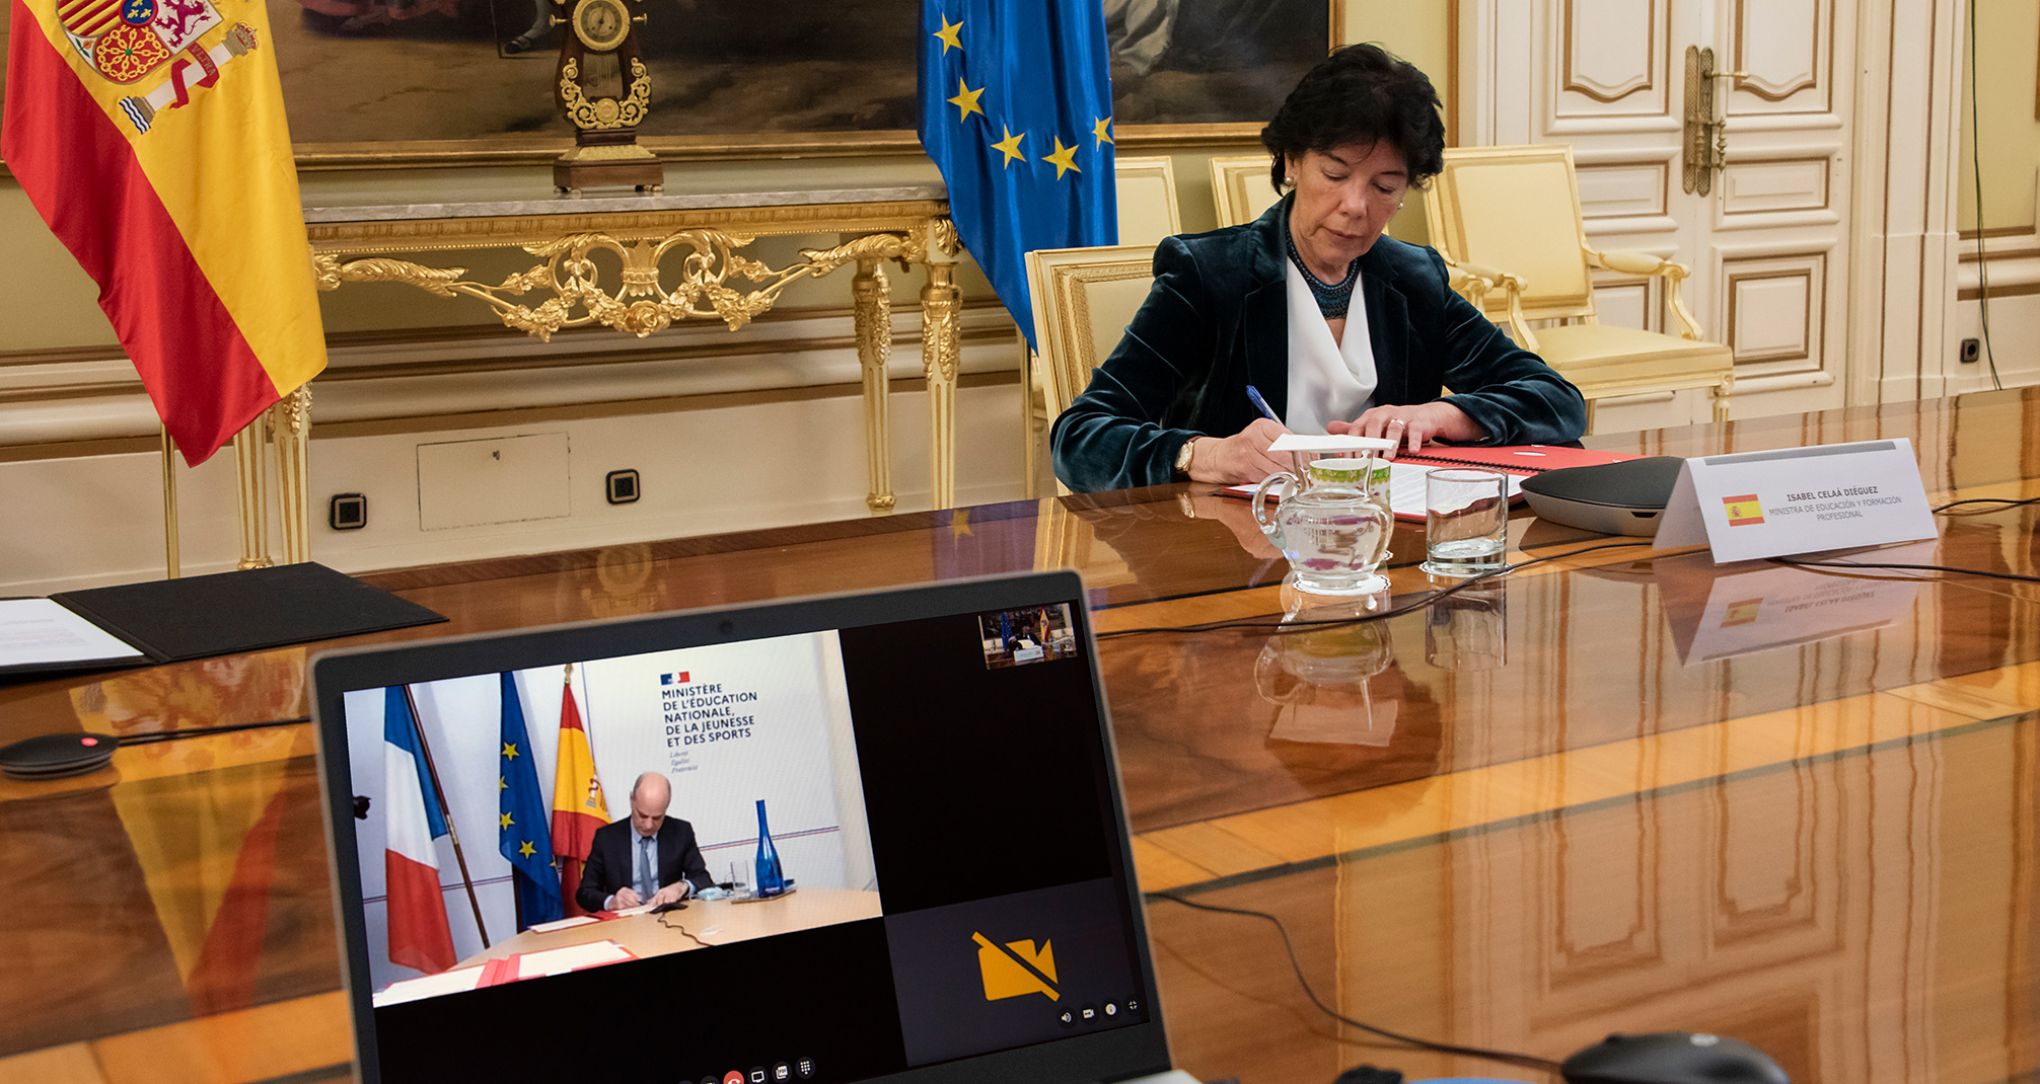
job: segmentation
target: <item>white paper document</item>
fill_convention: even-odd
[[[1399,517],[1415,520],[1424,520],[1426,508],[1426,477],[1432,470],[1445,469],[1434,465],[1389,461],[1390,472],[1389,493],[1392,512]],[[1521,494],[1522,476],[1506,475],[1507,481],[1507,494],[1512,501]],[[1253,484],[1241,484],[1227,488],[1233,492],[1250,498],[1258,487]],[[1310,438],[1315,439],[1346,439],[1342,438]]]
[[[0,668],[49,666],[88,662],[145,659],[144,653],[50,599],[0,599]]]
[[[479,965],[395,982],[372,996],[372,1004],[377,1008],[453,993],[470,991],[477,988],[483,969]]]
[[[632,954],[614,941],[604,940],[537,952],[521,954],[518,958],[518,979],[526,979],[560,974],[587,967],[616,962],[633,958]]]
[[[544,923],[534,924],[528,927],[531,932],[546,933],[567,929],[600,921],[592,916],[580,915]]]
[[[1385,451],[1395,447],[1396,442],[1381,438],[1374,438],[1352,435],[1320,435],[1284,433],[1271,443],[1268,450],[1274,452]]]

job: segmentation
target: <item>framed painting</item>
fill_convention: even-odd
[[[560,30],[549,19],[564,10],[549,0],[266,0],[280,63],[287,111],[301,167],[537,161],[554,156],[570,142],[551,95]],[[641,43],[653,78],[653,108],[640,140],[663,156],[676,158],[913,153],[920,4],[907,0],[644,0]],[[1326,53],[1343,22],[1343,0],[1103,0],[1112,59],[1116,128],[1125,147],[1252,139],[1302,73]]]

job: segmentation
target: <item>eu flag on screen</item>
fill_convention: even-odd
[[[501,676],[501,722],[499,758],[499,850],[512,866],[519,929],[564,917],[560,878],[553,865],[554,857],[549,829],[550,805],[541,791],[519,696],[512,674],[504,672]]]
[[[960,241],[981,267],[1032,346],[1034,327],[1024,264],[1024,253],[1036,249],[1117,244],[1111,86],[1101,0],[922,0],[919,82],[921,142],[944,176]]]

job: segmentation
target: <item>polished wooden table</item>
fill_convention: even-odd
[[[562,961],[560,951],[593,944],[615,945],[636,959],[696,950],[882,916],[878,891],[812,888],[765,900],[689,900],[683,908],[673,912],[622,914],[560,928],[524,930],[462,960],[449,971],[393,982],[373,992],[372,1001],[377,1008],[452,992],[476,989],[487,961],[550,953],[550,963],[519,962],[528,975],[557,974],[589,961],[584,956]]]
[[[1524,558],[1562,555],[1431,607],[1373,625],[1273,630],[1291,601],[1243,506],[1193,485],[390,572],[370,579],[451,616],[451,626],[390,634],[393,640],[1069,564],[1087,574],[1172,1043],[1179,1064],[1206,1078],[1311,1083],[1365,1061],[1411,1072],[1548,1077],[1379,1045],[1309,1006],[1267,925],[1188,909],[1167,896],[1282,915],[1313,985],[1340,1013],[1438,1039],[1561,1057],[1612,1030],[1720,1030],[1763,1045],[1800,1081],[2008,1081],[2040,1073],[2040,586],[1967,577],[1712,566],[1703,554],[1631,548],[1520,516],[1511,539]],[[108,771],[58,784],[0,783],[0,961],[0,1080],[315,1080],[345,1073],[349,1056],[309,726],[294,725],[124,748]],[[2040,389],[1594,440],[1598,446],[1687,455],[1908,435],[1934,497],[2040,497]],[[0,740],[78,729],[134,734],[302,715],[306,647],[0,689]],[[2040,571],[2040,507],[1977,506],[1944,515],[1935,562],[2030,575]],[[1422,595],[1420,530],[1394,539],[1396,596]],[[1236,620],[1251,627],[1202,633],[1136,631]]]
[[[689,901],[684,909],[663,914],[642,913],[548,932],[523,931],[461,962],[461,966],[479,964],[490,959],[605,940],[614,941],[641,958],[716,946],[841,923],[881,917],[878,892],[814,888],[800,890],[778,899],[747,901]]]

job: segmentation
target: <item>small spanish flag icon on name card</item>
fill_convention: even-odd
[[[1765,522],[1762,507],[1756,494],[1723,497],[1723,501],[1729,526],[1757,525]]]

